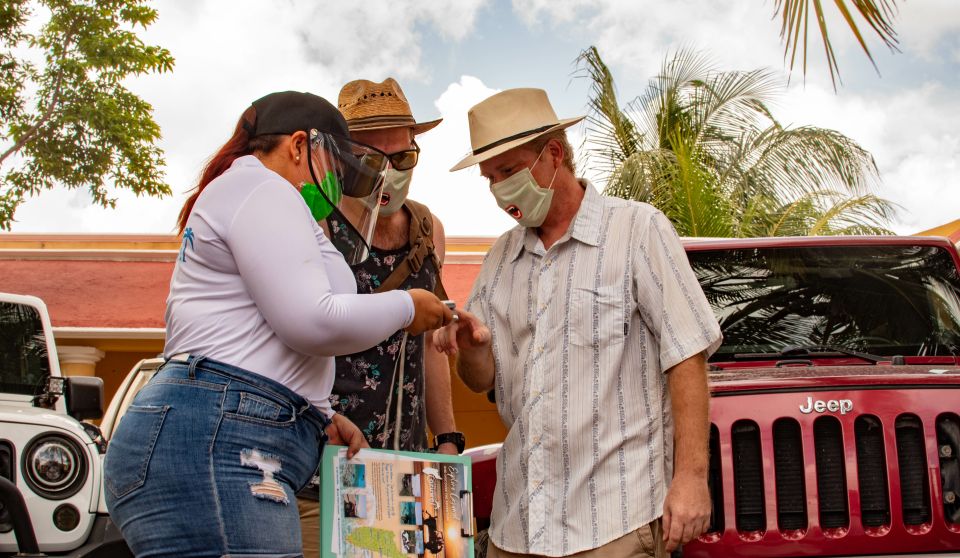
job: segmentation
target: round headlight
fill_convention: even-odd
[[[25,479],[32,490],[38,494],[53,499],[62,499],[70,497],[78,491],[83,484],[86,474],[86,460],[80,446],[71,439],[57,435],[43,435],[29,442],[23,456],[23,470]]]

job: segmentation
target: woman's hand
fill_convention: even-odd
[[[420,335],[426,331],[442,327],[453,320],[453,312],[437,297],[432,293],[423,289],[412,289],[407,291],[413,300],[415,311],[414,319],[404,330],[411,335]]]
[[[328,443],[335,445],[340,445],[347,446],[347,459],[351,458],[362,448],[370,448],[362,432],[354,423],[344,416],[339,414],[334,414],[329,425],[326,427],[325,432],[328,438]]]

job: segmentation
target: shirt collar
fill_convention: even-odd
[[[525,246],[528,242],[527,238],[532,234],[535,239],[536,236],[532,229],[518,226],[508,232],[507,234],[511,235],[509,242],[511,243],[507,255],[509,261],[513,262],[519,257]],[[528,247],[528,250],[532,251],[532,247]]]
[[[600,242],[601,230],[601,222],[603,211],[603,197],[587,179],[580,179],[580,184],[585,190],[584,196],[572,226],[571,237],[579,241],[592,246],[598,246]]]
[[[578,179],[585,191],[580,206],[568,233],[564,238],[569,237],[592,246],[598,246],[600,241],[600,228],[603,209],[603,198],[588,179]],[[516,227],[509,232],[511,245],[507,254],[509,261],[513,262],[520,256],[523,250],[534,252],[539,239],[534,228],[522,227]]]
[[[263,163],[256,156],[252,155],[245,155],[236,158],[231,165],[231,168],[238,167],[252,167],[257,166],[264,167]]]

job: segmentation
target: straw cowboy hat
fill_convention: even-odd
[[[559,120],[550,104],[545,91],[541,89],[527,88],[520,88],[502,91],[473,106],[468,112],[468,118],[472,152],[449,170],[456,171],[484,161],[551,132],[569,127],[582,120],[585,116]]]
[[[338,108],[346,120],[350,131],[374,130],[401,127],[413,127],[413,134],[420,134],[433,128],[441,122],[443,118],[418,124],[413,117],[410,106],[398,83],[391,77],[380,83],[362,79],[351,81],[343,86],[338,96]]]

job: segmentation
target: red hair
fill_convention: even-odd
[[[197,199],[206,186],[230,167],[237,158],[257,152],[270,153],[279,143],[283,135],[265,135],[251,138],[247,129],[254,126],[256,119],[256,112],[254,107],[250,106],[242,114],[231,137],[207,162],[202,172],[197,185],[192,193],[185,202],[178,217],[178,233],[182,234]]]

